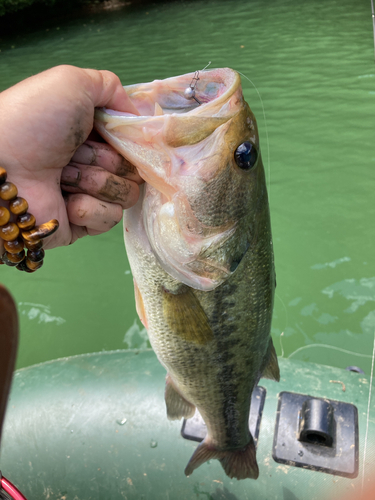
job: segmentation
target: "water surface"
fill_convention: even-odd
[[[257,117],[260,129],[262,151],[268,179],[277,271],[277,294],[272,332],[278,355],[339,366],[358,365],[369,375],[375,327],[374,204],[375,180],[374,124],[375,108],[375,72],[370,5],[367,1],[336,0],[300,2],[296,0],[175,2],[82,17],[0,40],[0,91],[24,78],[57,64],[67,64],[112,70],[127,84],[158,79],[201,69],[211,60],[213,67],[229,66],[243,73],[253,81],[262,97],[265,115],[256,89],[243,78],[244,95]],[[67,355],[121,348],[146,346],[148,342],[135,311],[131,276],[123,245],[121,228],[117,227],[108,234],[84,239],[71,247],[49,251],[43,268],[31,276],[1,267],[1,281],[10,288],[18,304],[21,317],[21,342],[18,360],[19,367]],[[11,127],[11,110],[7,110]]]

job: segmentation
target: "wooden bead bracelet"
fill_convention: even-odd
[[[6,182],[7,177],[7,173],[5,169],[0,166],[0,199],[9,202],[9,211],[6,207],[0,206],[0,237],[4,242],[5,251],[0,258],[0,264],[4,264],[17,267],[17,269],[31,273],[40,268],[43,264],[43,259],[45,254],[43,248],[43,238],[51,235],[59,228],[59,222],[55,219],[35,227],[36,220],[34,216],[27,212],[28,208],[28,203],[24,198],[18,197],[18,190],[14,183]],[[16,222],[10,222],[12,214],[17,217]],[[24,246],[28,251],[26,256]]]

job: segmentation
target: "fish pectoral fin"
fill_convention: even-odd
[[[209,324],[208,319],[199,301],[190,288],[184,287],[182,293],[174,294],[164,290],[163,293],[163,313],[168,325],[173,333],[187,341],[202,345],[206,344],[214,338],[212,330]]]
[[[266,364],[262,376],[264,378],[270,379],[278,382],[280,379],[280,374],[277,356],[273,343],[272,339],[270,339],[267,352],[265,359],[266,359]]]
[[[199,445],[193,454],[185,470],[185,475],[189,476],[198,467],[209,460],[218,458],[227,476],[231,478],[242,479],[250,478],[253,479],[257,479],[259,475],[258,465],[256,459],[256,451],[254,442],[252,437],[250,441],[244,448],[232,450],[226,450],[222,451],[217,449],[211,445],[207,436],[204,441]]]
[[[167,415],[168,419],[173,420],[178,420],[182,418],[190,418],[194,415],[195,411],[195,406],[184,398],[176,388],[170,375],[168,374],[166,378],[165,396],[165,400],[167,409]]]

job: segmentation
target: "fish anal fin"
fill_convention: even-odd
[[[280,374],[277,356],[273,343],[272,339],[270,339],[268,349],[266,355],[266,364],[262,376],[264,378],[270,379],[278,382],[280,379]]]
[[[163,290],[163,313],[167,323],[173,333],[187,341],[202,345],[208,344],[214,338],[212,330],[209,324],[208,319],[201,305],[191,289],[186,286],[183,292],[176,294]]]
[[[165,399],[167,410],[167,415],[168,419],[173,420],[178,420],[184,417],[186,419],[190,418],[194,415],[195,411],[195,406],[186,400],[180,393],[177,389],[172,379],[168,373],[166,378],[165,395]]]
[[[197,448],[193,454],[185,470],[187,476],[191,475],[194,470],[207,461],[213,459],[218,459],[220,462],[227,476],[231,478],[242,479],[250,478],[253,479],[257,479],[259,475],[259,471],[256,459],[256,452],[254,442],[251,438],[250,442],[243,448],[234,450],[227,450],[221,451],[210,445],[208,438],[206,438]]]
[[[136,310],[140,320],[146,329],[147,329],[147,320],[143,299],[137,284],[135,280],[134,281],[135,300],[136,304]]]

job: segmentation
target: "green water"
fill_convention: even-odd
[[[375,327],[374,204],[375,180],[374,124],[375,108],[375,72],[370,1],[335,0],[302,2],[295,0],[178,2],[88,16],[0,40],[0,91],[32,74],[61,63],[112,70],[127,84],[163,78],[201,69],[211,60],[213,67],[229,66],[247,75],[255,84],[262,97],[265,116],[257,93],[249,82],[243,79],[245,97],[258,118],[264,162],[267,171],[277,271],[277,294],[272,332],[278,355],[343,367],[358,364],[369,376]],[[108,234],[84,239],[71,247],[49,251],[43,268],[31,276],[2,266],[0,280],[10,288],[19,306],[21,321],[21,338],[18,367],[73,354],[121,348],[147,346],[147,338],[135,311],[131,276],[123,245],[121,227],[117,227]],[[1,110],[8,113],[11,127],[13,110]]]

